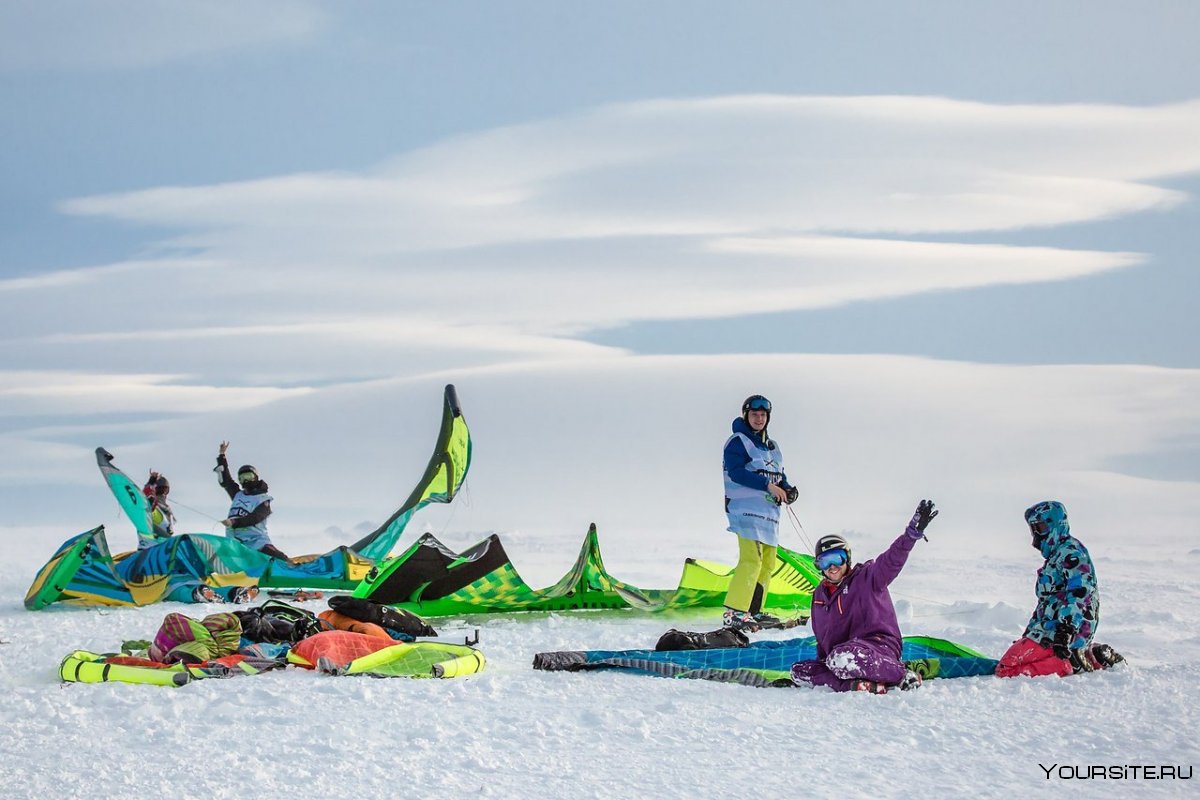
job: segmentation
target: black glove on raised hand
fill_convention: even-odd
[[[1064,660],[1071,661],[1071,654],[1070,645],[1075,637],[1075,630],[1069,625],[1065,623],[1060,623],[1056,625],[1054,638],[1051,644],[1051,648],[1055,656]]]
[[[939,513],[932,501],[926,500],[922,500],[918,505],[911,520],[906,530],[909,536],[914,539],[923,538],[925,529],[932,520]]]

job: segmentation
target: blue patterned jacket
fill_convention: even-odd
[[[1024,636],[1034,641],[1048,645],[1054,640],[1057,627],[1065,622],[1077,633],[1069,645],[1071,649],[1083,648],[1092,641],[1100,619],[1100,602],[1094,566],[1086,547],[1070,534],[1069,523],[1064,519],[1051,527],[1039,548],[1046,561],[1038,572],[1036,586],[1037,606],[1025,630]]]

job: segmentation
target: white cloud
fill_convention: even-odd
[[[240,382],[330,380],[412,374],[455,366],[476,366],[508,359],[608,356],[618,351],[567,338],[590,330],[637,320],[703,318],[826,307],[937,290],[1070,279],[1140,263],[1136,254],[969,244],[795,236],[777,237],[622,239],[537,248],[476,249],[428,255],[400,254],[390,263],[349,258],[337,265],[273,265],[225,256],[190,267],[186,261],[148,262],[140,273],[125,274],[126,267],[73,272],[69,284],[49,277],[0,283],[0,299],[18,336],[0,342],[0,349],[28,360],[35,355],[78,369],[98,357],[127,370],[132,359],[151,368],[212,376],[233,375]]]
[[[266,324],[290,324],[289,314],[324,320],[399,314],[442,323],[504,325],[521,335],[562,335],[644,319],[723,316],[828,306],[945,289],[1070,279],[1141,262],[1136,254],[904,240],[903,235],[998,231],[1072,223],[1173,205],[1185,196],[1145,181],[1200,169],[1200,101],[1148,108],[1097,106],[997,106],[927,97],[844,98],[752,96],[685,101],[649,101],[458,138],[396,158],[367,173],[312,173],[212,186],[163,188],[70,201],[65,211],[187,230],[161,246],[186,248],[217,267],[188,274],[174,269],[175,294],[237,306],[242,296]],[[741,278],[749,274],[770,275],[770,292]]]
[[[87,292],[104,282],[120,283],[127,280],[134,282],[165,271],[191,269],[205,269],[220,266],[216,263],[202,258],[185,259],[144,259],[80,268],[70,269],[0,280],[0,293],[36,292],[40,290],[50,290],[54,292],[75,287]]]
[[[607,463],[590,485],[568,484],[552,493],[544,519],[566,515],[571,502],[604,503],[629,492],[623,470],[652,483],[658,468],[708,481],[709,443],[692,448],[696,432],[724,426],[727,409],[703,406],[727,395],[743,396],[769,376],[790,404],[809,405],[818,429],[798,432],[822,460],[856,458],[856,466],[811,474],[817,508],[854,506],[869,491],[876,511],[850,514],[847,527],[875,526],[925,486],[896,479],[920,461],[944,485],[985,505],[977,479],[1013,503],[1043,486],[1085,487],[1088,501],[1123,496],[1188,506],[1163,483],[1141,484],[1114,474],[1108,461],[1123,445],[1136,454],[1172,432],[1194,430],[1193,419],[1153,396],[1132,412],[1120,396],[1142,397],[1139,372],[946,366],[894,359],[647,360],[571,338],[591,330],[638,320],[714,317],[833,306],[948,289],[1068,280],[1141,263],[1139,254],[952,241],[956,233],[1057,225],[1170,206],[1183,196],[1149,182],[1200,168],[1200,101],[1148,108],[1093,106],[993,106],[934,98],[755,97],[637,103],[467,136],[396,158],[366,173],[313,173],[210,186],[168,187],[71,201],[66,211],[185,231],[151,248],[152,258],[0,283],[6,415],[42,420],[28,437],[15,420],[8,441],[14,453],[33,440],[70,442],[86,455],[106,430],[134,432],[86,415],[127,410],[195,414],[197,419],[145,423],[135,429],[152,440],[236,435],[267,453],[282,446],[280,463],[298,463],[297,483],[316,479],[304,449],[339,446],[375,465],[389,464],[391,439],[353,427],[368,418],[391,418],[396,404],[376,395],[472,375],[508,463],[504,497],[527,497],[525,482],[547,480],[513,467],[529,448],[570,449],[564,462],[538,466],[559,476]],[[1029,456],[1055,424],[1069,428],[1072,458]],[[634,504],[619,524],[668,525],[670,517],[653,504]],[[575,407],[582,407],[593,439],[559,439]],[[1150,372],[1149,386],[1179,390],[1192,373]],[[670,419],[659,423],[645,400],[666,398]],[[300,433],[285,447],[273,441],[286,426]],[[914,371],[929,382],[916,394],[906,382]],[[962,460],[955,469],[933,468],[932,458]],[[342,455],[329,455],[329,465],[354,470]],[[344,414],[368,394],[370,410]],[[489,525],[520,525],[515,513]],[[641,442],[668,433],[669,444]],[[1006,432],[982,438],[980,426]]]
[[[313,34],[323,22],[323,16],[314,4],[305,0],[256,0],[250,3],[233,0],[207,0],[198,3],[187,0],[122,0],[118,3],[95,0],[18,0],[0,5],[0,70],[50,69],[116,69],[141,67],[193,57],[200,54],[277,42],[301,40]]]
[[[1176,204],[1185,196],[1144,181],[1200,170],[1200,101],[1150,108],[1095,106],[994,106],[937,98],[817,98],[768,96],[636,103],[605,108],[592,113],[462,137],[400,157],[367,175],[310,174],[207,187],[169,188],[76,200],[65,207],[73,212],[202,229],[192,241],[218,249],[254,244],[253,231],[291,231],[295,251],[331,242],[362,255],[474,245],[601,236],[720,235],[759,232],[927,233],[1009,229],[1069,223]]]
[[[4,399],[0,416],[39,416],[158,413],[181,414],[208,413],[230,409],[243,410],[307,392],[307,388],[282,389],[273,387],[216,387],[181,382],[182,376],[101,372],[75,373],[60,371],[0,371],[0,398]]]
[[[802,495],[796,509],[809,537],[849,529],[863,558],[898,534],[917,500],[928,495],[944,509],[925,547],[1017,556],[1029,549],[1021,511],[1035,501],[1054,497],[1066,503],[1077,531],[1088,545],[1123,544],[1150,531],[1164,548],[1190,543],[1200,502],[1196,481],[1158,481],[1120,467],[1125,457],[1159,451],[1169,439],[1200,435],[1200,408],[1185,400],[1200,391],[1200,371],[1121,366],[1050,367],[985,365],[894,356],[775,356],[632,357],[589,361],[575,359],[456,372],[453,376],[321,389],[264,406],[220,411],[198,418],[25,434],[9,433],[0,442],[22,480],[60,482],[76,497],[104,496],[90,450],[103,443],[131,475],[153,466],[167,471],[179,501],[218,517],[224,500],[208,472],[219,440],[232,440],[234,460],[253,462],[264,471],[278,499],[274,524],[278,543],[335,525],[347,530],[363,520],[381,521],[405,496],[428,458],[440,412],[441,383],[454,381],[476,440],[469,491],[451,508],[425,511],[416,524],[467,538],[466,531],[509,530],[518,565],[535,551],[558,570],[570,561],[589,522],[598,522],[611,566],[652,563],[666,586],[684,555],[728,559],[734,551],[721,509],[720,451],[744,395],[762,391],[776,404],[770,426]],[[77,519],[75,503],[65,503],[58,516],[71,531],[109,519]],[[784,522],[783,542],[799,548],[802,539]],[[111,504],[113,531],[132,537]],[[192,528],[208,531],[209,521],[192,515]]]

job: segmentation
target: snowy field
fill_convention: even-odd
[[[427,797],[437,792],[495,797],[835,797],[1194,796],[1198,783],[1171,779],[1083,780],[1048,777],[1041,766],[1166,765],[1190,769],[1199,765],[1200,639],[1194,621],[1200,613],[1200,551],[1158,552],[1093,548],[1101,583],[1103,615],[1099,638],[1129,657],[1127,668],[1070,679],[963,679],[930,681],[918,692],[875,696],[750,687],[609,673],[574,674],[534,672],[530,660],[540,650],[650,648],[666,628],[712,629],[716,611],[656,616],[611,612],[506,615],[432,620],[445,636],[465,635],[478,626],[488,667],[480,676],[447,681],[334,678],[295,669],[226,681],[207,680],[179,689],[117,684],[59,684],[58,661],[72,649],[113,650],[123,639],[151,637],[167,610],[201,615],[217,608],[168,604],[138,609],[25,611],[21,601],[35,570],[66,535],[5,533],[0,570],[0,754],[0,796],[10,798],[81,797],[237,797],[280,793],[317,798]],[[974,559],[939,552],[936,530],[921,544],[893,589],[904,633],[946,637],[996,656],[1020,633],[1031,606],[1036,554],[1010,560]],[[509,554],[532,584],[550,582],[568,567],[579,541],[548,543],[515,538]],[[608,564],[611,572],[672,586],[688,549],[679,536],[679,551],[661,564]],[[464,531],[444,536],[456,548],[479,537]],[[803,630],[765,634],[788,638]]]
[[[0,450],[0,800],[503,798],[692,800],[1195,797],[1200,763],[1200,271],[1200,1],[1143,2],[887,3],[463,3],[182,0],[9,0],[0,17]],[[666,629],[714,630],[721,613],[566,612],[430,619],[448,641],[480,633],[483,673],[446,681],[333,677],[295,669],[173,688],[58,682],[63,656],[152,637],[171,610],[202,618],[223,605],[23,609],[34,574],[66,539],[103,524],[113,553],[132,549],[136,537],[95,468],[98,446],[133,480],[167,476],[179,533],[222,533],[231,505],[210,471],[221,443],[270,484],[272,543],[295,556],[356,542],[400,508],[429,464],[451,382],[472,435],[470,476],[451,504],[420,509],[393,552],[429,531],[458,551],[495,532],[528,585],[545,588],[567,572],[594,522],[608,573],[641,588],[675,588],[686,557],[730,563],[738,551],[723,511],[722,450],[746,397],[760,393],[774,403],[768,431],[798,498],[779,538],[792,549],[840,532],[860,562],[884,550],[925,497],[942,511],[892,588],[903,633],[951,639],[999,658],[1029,620],[1039,565],[1021,511],[1040,500],[1058,499],[1096,564],[1102,608],[1097,636],[1128,658],[1116,670],[1062,679],[959,678],[880,696],[531,669],[538,651],[651,648]]]

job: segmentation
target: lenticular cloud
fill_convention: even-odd
[[[762,296],[715,302],[705,296],[704,283],[726,290],[740,270],[757,266],[779,268],[786,283],[781,308],[800,308],[901,295],[937,288],[1060,279],[1135,263],[1133,255],[1012,248],[904,244],[904,237],[1054,226],[1172,206],[1185,197],[1150,181],[1199,169],[1200,102],[1145,108],[1106,106],[1003,106],[925,97],[845,97],[738,96],[684,101],[644,101],[461,137],[405,154],[363,173],[310,173],[200,187],[171,187],[73,200],[65,211],[184,230],[162,246],[200,251],[246,282],[275,284],[284,274],[297,301],[319,295],[334,316],[343,304],[371,309],[379,288],[418,301],[417,308],[466,317],[497,319],[524,331],[558,328],[566,317],[585,327],[649,318],[743,314],[757,310]],[[519,304],[496,314],[495,292],[503,287],[508,300],[535,291],[544,314]],[[955,255],[954,280],[937,271]],[[681,283],[701,289],[679,298]],[[619,302],[634,294],[644,303]]]
[[[627,358],[626,352],[580,341],[589,331],[642,320],[708,318],[830,307],[945,290],[1069,280],[1143,263],[1139,253],[1006,245],[1005,232],[1075,223],[1170,207],[1185,196],[1153,182],[1200,169],[1200,101],[1152,107],[993,105],[932,97],[808,97],[757,95],[628,103],[449,139],[359,172],[304,173],[205,186],[166,186],[68,201],[63,211],[172,231],[147,244],[142,258],[0,283],[0,306],[15,333],[3,343],[34,405],[39,392],[59,409],[64,394],[50,373],[172,376],[155,382],[156,393],[238,385],[260,391],[519,364]]]

